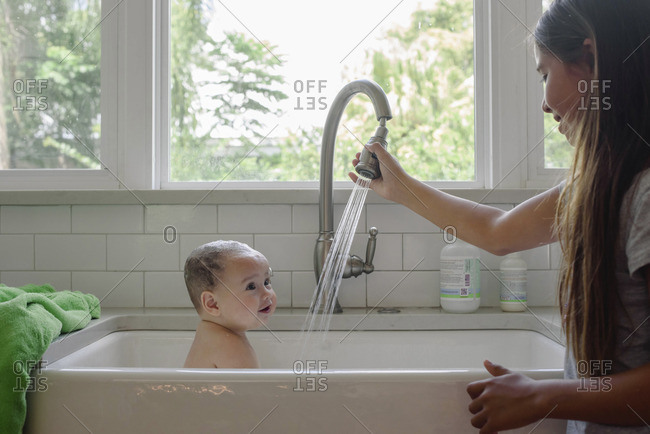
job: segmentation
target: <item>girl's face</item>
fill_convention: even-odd
[[[540,50],[536,45],[535,52],[538,72],[542,75],[545,86],[544,98],[542,102],[542,110],[547,113],[552,114],[555,120],[560,123],[558,130],[571,141],[571,133],[576,124],[577,116],[579,110],[589,106],[590,102],[589,91],[592,85],[593,71],[587,60],[572,64],[564,63],[555,56],[545,50]],[[585,47],[589,46],[586,40]],[[589,48],[585,49],[589,52]]]

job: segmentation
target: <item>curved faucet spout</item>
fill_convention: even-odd
[[[341,89],[332,103],[325,123],[322,142],[321,157],[319,211],[319,235],[316,245],[314,256],[314,268],[317,282],[322,272],[323,265],[333,239],[333,206],[332,202],[333,186],[333,165],[336,137],[340,121],[344,111],[352,98],[358,93],[362,93],[368,96],[372,102],[376,115],[381,127],[385,127],[385,122],[392,118],[390,106],[386,95],[381,87],[373,81],[364,79],[350,82]],[[342,312],[338,300],[336,302],[335,312]],[[370,267],[366,267],[367,272],[372,271]],[[355,261],[359,262],[359,258],[353,257]],[[343,277],[348,277],[351,275],[346,273]]]
[[[367,95],[372,101],[378,121],[383,124],[388,120],[392,119],[391,109],[386,95],[381,87],[374,81],[363,79],[350,82],[339,91],[332,104],[326,120],[323,134],[321,154],[320,189],[320,233],[327,232],[333,232],[333,211],[332,202],[333,180],[333,164],[336,136],[343,113],[353,96],[359,93]]]

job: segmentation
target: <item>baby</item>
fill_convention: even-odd
[[[260,253],[245,244],[235,241],[215,241],[201,246],[191,252],[185,263],[184,276],[189,295],[198,313],[201,320],[197,328],[195,337],[184,365],[185,368],[259,368],[259,362],[255,353],[246,336],[246,331],[267,323],[276,308],[276,296],[271,286],[271,271],[267,259]]]

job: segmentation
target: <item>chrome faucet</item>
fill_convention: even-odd
[[[343,112],[354,95],[358,93],[363,93],[371,99],[378,120],[380,124],[375,134],[368,143],[380,142],[386,148],[386,136],[388,132],[385,126],[386,121],[392,118],[390,106],[385,93],[377,83],[369,80],[356,80],[345,85],[339,92],[333,101],[325,122],[322,142],[321,159],[319,211],[319,236],[316,243],[314,255],[314,266],[316,281],[320,279],[324,263],[334,238],[332,193],[333,189],[333,164],[336,135]],[[376,243],[377,229],[371,227],[366,252],[366,261],[355,255],[349,255],[342,278],[356,277],[363,273],[371,273],[374,269],[372,262],[374,255]],[[367,178],[373,179],[380,176],[378,162],[375,156],[364,148],[356,169],[359,174]],[[342,309],[339,302],[335,300],[334,313],[341,313]]]

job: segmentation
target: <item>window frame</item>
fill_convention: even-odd
[[[114,8],[118,10],[119,0],[102,0],[101,7],[103,21],[101,25],[101,58],[100,62],[101,86],[101,99],[100,103],[101,121],[100,153],[99,160],[102,167],[98,169],[14,169],[0,170],[0,190],[32,190],[91,189],[117,189],[120,185],[116,171],[116,165],[118,157],[118,149],[113,145],[116,141],[118,105],[117,87],[118,83],[118,53],[116,40],[119,33],[120,25],[117,14],[109,13]]]
[[[243,189],[257,190],[318,189],[318,181],[292,182],[168,182],[169,157],[166,151],[169,141],[169,22],[170,0],[146,0],[135,2],[120,0],[102,0],[102,82],[102,115],[101,162],[104,166],[99,170],[0,170],[0,184],[4,190],[43,189],[75,190],[80,189],[114,190]],[[542,88],[532,84],[539,82],[530,50],[525,42],[541,11],[542,0],[474,0],[475,120],[475,166],[476,180],[471,182],[428,182],[438,188],[479,189],[514,189],[551,187],[565,171],[544,168],[543,144],[535,150],[535,139],[544,128],[540,107]],[[350,181],[334,182],[334,188],[351,188]]]

